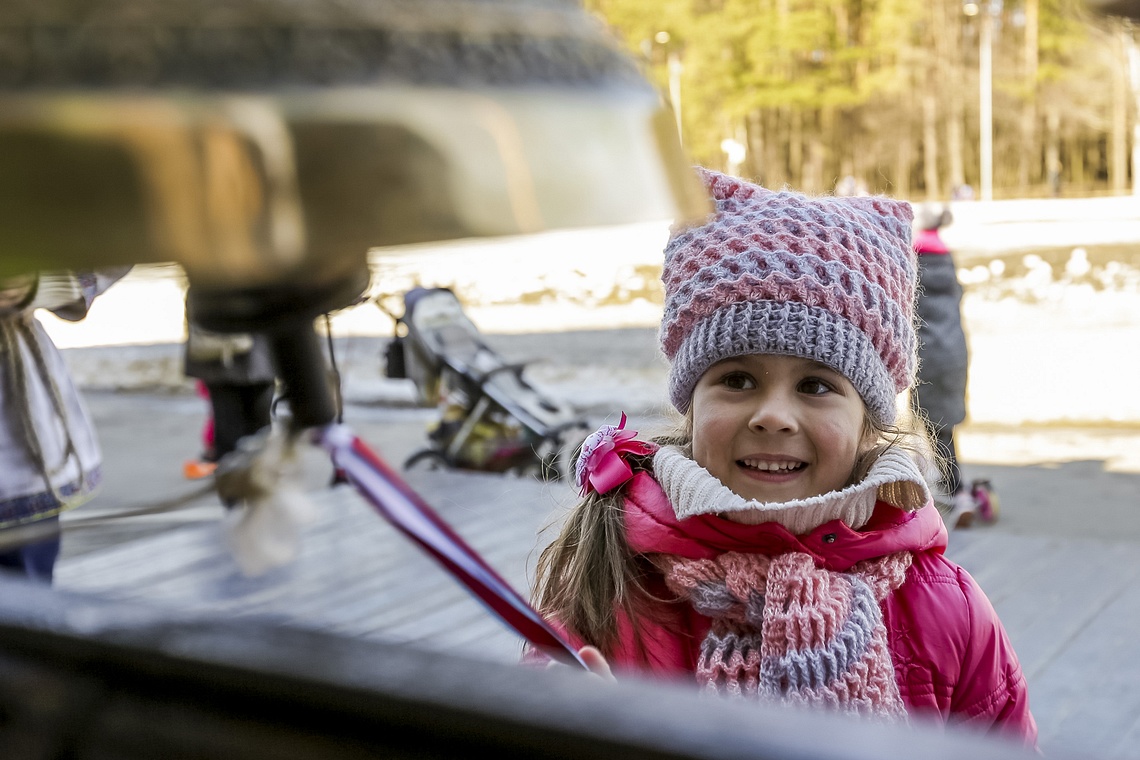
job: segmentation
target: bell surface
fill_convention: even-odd
[[[86,269],[122,263],[178,262],[205,301],[205,323],[220,309],[227,324],[257,325],[284,309],[315,313],[346,305],[367,286],[366,251],[378,246],[698,216],[708,207],[679,147],[671,113],[598,21],[572,3],[555,0],[318,0],[199,0],[178,3],[155,0],[7,0],[0,9],[0,277],[36,269]]]

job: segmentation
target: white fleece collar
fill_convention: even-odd
[[[809,498],[780,503],[769,503],[747,500],[733,492],[676,446],[664,446],[654,456],[654,474],[680,520],[697,515],[753,510],[763,513],[767,521],[779,523],[796,535],[803,535],[832,520],[839,519],[856,531],[870,520],[877,499],[907,511],[914,511],[925,505],[931,498],[928,486],[912,457],[894,446],[880,455],[862,481],[840,490]]]

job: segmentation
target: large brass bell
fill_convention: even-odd
[[[375,246],[699,214],[703,209],[661,100],[596,21],[571,2],[552,0],[193,0],[7,0],[0,9],[0,276],[29,270],[168,261],[183,265],[192,285],[196,319],[215,330],[264,329],[292,316],[308,317],[349,303],[367,286],[366,250]]]

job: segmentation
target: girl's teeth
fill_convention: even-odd
[[[761,461],[745,460],[745,464],[752,468],[767,471],[785,471],[795,469],[799,466],[799,462],[775,462]]]

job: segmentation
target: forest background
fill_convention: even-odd
[[[1140,62],[1133,23],[1091,15],[1079,0],[719,0],[585,0],[586,7],[600,16],[644,63],[647,71],[672,101],[686,149],[694,161],[754,179],[769,187],[789,186],[810,192],[876,191],[902,197],[943,200],[980,186],[979,91],[984,22],[991,25],[993,157],[992,181],[994,198],[1104,195],[1140,191],[1140,105]]]

